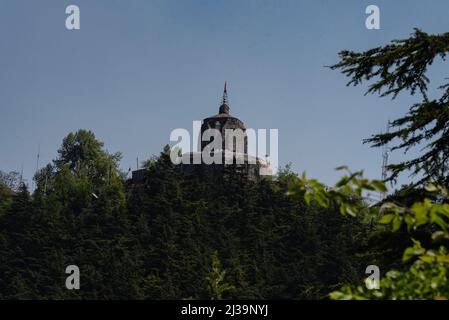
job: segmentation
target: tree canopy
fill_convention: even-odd
[[[449,157],[449,82],[438,85],[442,92],[438,98],[431,98],[429,92],[430,80],[428,76],[429,68],[437,58],[444,62],[449,49],[449,33],[437,35],[430,35],[416,28],[414,33],[407,39],[393,41],[389,44],[362,52],[357,52],[346,50],[339,52],[341,60],[330,68],[337,69],[350,78],[348,85],[359,85],[366,81],[370,83],[366,94],[378,94],[383,97],[388,96],[395,98],[401,93],[406,93],[419,96],[418,101],[410,106],[407,114],[391,122],[392,132],[376,134],[364,141],[376,147],[392,143],[392,150],[402,150],[407,153],[412,147],[425,147],[423,151],[415,158],[398,163],[389,165],[390,174],[389,181],[395,180],[401,172],[409,172],[418,178],[412,186],[422,186],[431,181],[448,185],[449,179],[447,174]]]
[[[282,170],[278,177],[255,183],[230,168],[223,176],[200,170],[194,174],[183,172],[170,161],[168,147],[148,162],[146,179],[138,184],[125,180],[119,170],[116,156],[109,154],[91,132],[81,130],[66,137],[55,161],[41,169],[36,175],[37,189],[31,194],[23,184],[14,195],[7,195],[7,201],[0,201],[0,297],[4,299],[114,299],[227,299],[231,298],[252,299],[303,299],[324,298],[342,283],[357,283],[363,274],[364,262],[356,252],[362,253],[366,261],[367,233],[376,232],[361,219],[340,218],[338,207],[321,208],[315,205],[307,206],[304,200],[288,196],[287,191],[297,175],[288,169]],[[78,265],[81,275],[81,289],[70,291],[65,288],[65,268],[69,265]],[[375,261],[379,258],[374,254],[369,259]]]

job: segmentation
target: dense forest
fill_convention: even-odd
[[[201,299],[216,298],[265,299],[313,299],[326,298],[329,292],[346,283],[361,283],[367,263],[376,261],[376,255],[367,253],[369,233],[375,238],[376,232],[368,219],[341,218],[337,207],[323,208],[305,205],[304,200],[286,195],[294,175],[288,168],[281,170],[277,177],[253,183],[230,166],[223,176],[208,172],[184,173],[171,163],[168,148],[145,163],[148,175],[142,183],[132,184],[118,168],[119,154],[108,154],[92,132],[81,130],[67,135],[58,153],[58,158],[38,172],[35,177],[37,187],[33,194],[11,174],[2,174],[0,206],[0,299],[64,299],[68,298],[113,299]],[[67,290],[65,286],[65,267],[75,265],[80,268],[81,290]]]

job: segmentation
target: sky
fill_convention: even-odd
[[[346,87],[347,79],[339,72],[325,67],[338,61],[338,52],[345,49],[359,51],[386,44],[389,40],[407,38],[416,26],[429,33],[449,32],[448,0],[414,1],[309,0],[305,1],[229,0],[95,0],[38,0],[0,0],[0,171],[22,171],[29,184],[37,166],[41,167],[55,159],[63,138],[69,133],[81,128],[92,130],[110,153],[119,151],[124,155],[120,165],[123,170],[136,167],[136,158],[142,161],[160,152],[169,141],[171,130],[178,128],[192,129],[192,122],[217,113],[224,84],[227,80],[231,114],[241,119],[248,128],[279,129],[279,162],[281,166],[291,163],[292,169],[330,184],[335,183],[340,174],[333,169],[344,164],[355,170],[363,169],[369,178],[381,178],[382,151],[363,144],[362,140],[385,129],[387,121],[403,115],[417,98],[403,95],[394,100],[364,95],[366,87]],[[72,3],[80,7],[81,29],[69,31],[65,28],[66,7]],[[380,30],[369,30],[365,28],[366,8],[370,3],[380,7]],[[437,64],[431,71],[434,87],[439,86],[445,70]],[[394,162],[408,157],[394,152],[389,161]],[[39,165],[36,157],[40,148]]]

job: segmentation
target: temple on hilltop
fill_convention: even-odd
[[[219,174],[224,173],[225,169],[231,169],[239,172],[250,180],[255,181],[259,181],[263,176],[272,175],[272,170],[269,163],[264,159],[248,153],[248,137],[246,133],[246,128],[243,122],[237,118],[230,115],[230,111],[227,88],[227,84],[225,81],[222,101],[217,114],[206,118],[202,121],[200,137],[199,138],[201,150],[197,152],[189,152],[182,155],[183,162],[178,166],[182,171],[194,174],[198,170],[205,170]],[[133,171],[132,178],[133,182],[137,182],[143,178],[145,169]],[[221,157],[220,163],[208,163],[202,156],[205,152],[215,159]],[[221,133],[221,147],[213,143],[217,133]]]

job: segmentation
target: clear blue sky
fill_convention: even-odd
[[[135,167],[136,157],[142,160],[160,152],[173,128],[191,128],[192,121],[217,113],[224,80],[228,80],[231,113],[244,121],[248,128],[279,128],[279,158],[281,166],[291,162],[295,171],[303,171],[328,183],[334,183],[339,174],[332,169],[344,163],[354,169],[364,169],[370,178],[380,178],[381,151],[362,144],[361,140],[384,128],[388,119],[393,119],[405,112],[413,99],[404,95],[395,101],[364,95],[364,87],[345,87],[347,79],[337,72],[324,67],[337,61],[337,52],[343,49],[361,50],[384,44],[392,39],[407,37],[417,26],[430,33],[449,32],[449,4],[448,0],[418,1],[323,1],[209,0],[147,1],[104,0],[38,1],[0,0],[0,171],[23,170],[29,183],[35,169],[38,143],[41,149],[41,166],[53,159],[65,135],[80,128],[93,130],[111,152],[123,152],[122,168]],[[70,4],[79,5],[81,12],[81,31],[65,30],[65,7]],[[374,3],[381,8],[381,30],[375,31],[365,29],[365,7]],[[393,154],[392,160],[398,160],[400,155]]]

